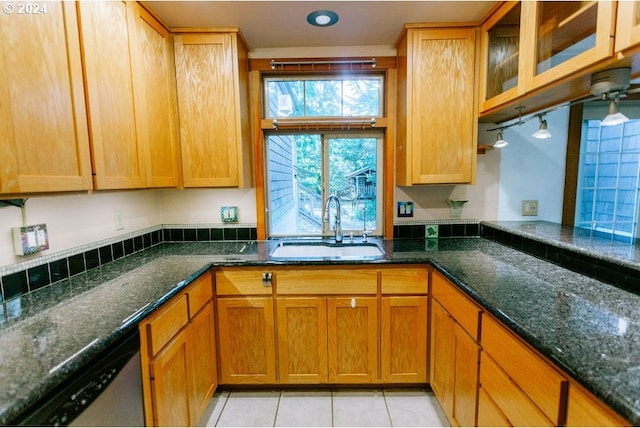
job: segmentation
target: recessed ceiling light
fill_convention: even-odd
[[[319,10],[311,13],[307,16],[307,22],[312,25],[320,27],[325,27],[333,25],[339,20],[338,16],[335,12],[328,10]]]

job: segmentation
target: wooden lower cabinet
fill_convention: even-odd
[[[188,380],[191,376],[191,370],[188,357],[187,331],[183,330],[149,363],[149,370],[152,381],[152,392],[153,397],[151,401],[152,419],[145,420],[146,426],[186,426],[191,424],[191,414],[189,400],[190,389]]]
[[[326,298],[317,297],[277,298],[278,338],[278,358],[279,378],[281,383],[290,384],[301,383],[305,384],[328,383],[328,362],[327,311]]]
[[[190,401],[191,421],[196,424],[200,417],[204,413],[217,386],[217,365],[214,329],[214,313],[213,304],[210,300],[206,305],[192,320],[189,331],[190,336],[188,353],[190,366]]]
[[[143,385],[145,422],[146,426],[190,426],[198,423],[217,385],[216,360],[215,355],[213,289],[211,279],[211,273],[207,272],[197,279],[183,291],[162,306],[140,324],[142,381]]]
[[[434,299],[432,303],[431,326],[431,386],[444,411],[452,425],[463,426],[476,426],[478,375],[480,348],[474,339],[458,324],[438,301]]]
[[[329,366],[329,383],[376,383],[378,379],[378,330],[377,297],[355,297],[351,298],[327,298],[328,322]]]
[[[382,296],[381,301],[381,383],[427,383],[427,327],[428,323],[427,308],[428,301],[426,296]]]
[[[276,384],[276,366],[275,335],[273,297],[225,297],[217,299],[218,325],[218,337],[220,361],[220,384]]]
[[[570,381],[569,388],[567,410],[566,426],[570,427],[599,426],[606,426],[610,427],[617,426],[631,426],[631,424],[618,415],[605,405],[599,400],[575,382]]]
[[[440,273],[434,271],[432,275],[430,376],[431,386],[451,424],[459,426],[475,426],[477,417],[478,383],[480,356],[480,347],[477,341],[482,311]]]

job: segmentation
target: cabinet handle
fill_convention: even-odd
[[[351,300],[351,308],[355,308],[356,306],[356,300],[357,299],[353,298]]]
[[[262,274],[262,278],[263,286],[267,287],[271,287],[272,285],[272,273],[270,272],[265,272]]]

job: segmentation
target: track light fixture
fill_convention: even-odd
[[[617,92],[610,102],[608,115],[601,121],[601,126],[613,126],[621,124],[629,120],[625,115],[620,112],[618,104],[619,100],[619,95]]]
[[[539,121],[539,127],[537,131],[532,134],[533,137],[537,139],[547,139],[551,138],[551,135],[547,128],[547,121],[542,119],[543,114],[539,114],[538,116],[537,114]]]
[[[508,143],[503,137],[503,130],[502,128],[498,130],[496,141],[493,146],[495,148],[502,148],[508,145]]]

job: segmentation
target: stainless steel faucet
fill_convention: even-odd
[[[332,229],[335,233],[335,242],[342,242],[343,238],[343,234],[341,226],[341,212],[340,201],[336,195],[331,195],[325,200],[323,223],[330,224],[330,209],[331,201],[335,201],[336,209],[335,223]]]

